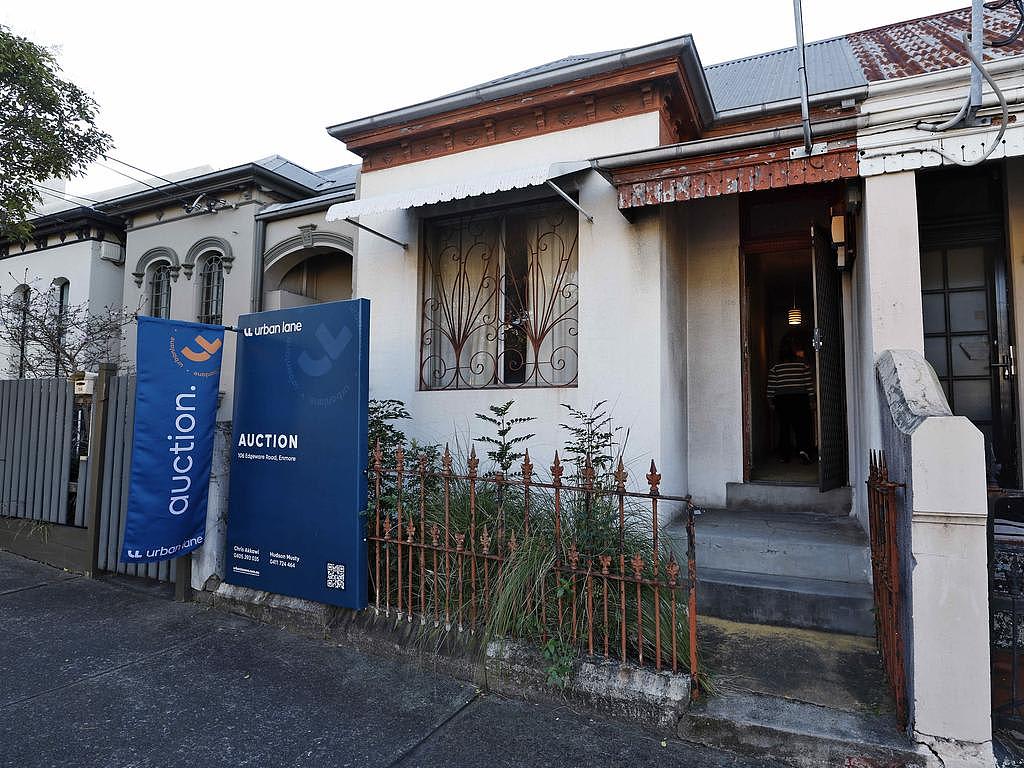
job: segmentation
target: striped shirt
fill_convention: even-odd
[[[781,362],[772,366],[769,372],[767,386],[767,395],[770,401],[777,395],[806,394],[810,397],[814,396],[814,382],[811,369],[806,363],[798,361],[791,362]]]

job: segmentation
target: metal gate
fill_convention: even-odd
[[[813,283],[815,307],[814,347],[816,354],[816,369],[818,401],[817,418],[819,453],[819,489],[823,492],[846,485],[848,479],[846,410],[845,399],[845,361],[843,347],[842,303],[839,276],[829,237],[819,226],[812,226]]]
[[[904,485],[890,480],[884,451],[872,451],[870,458],[870,473],[867,481],[872,569],[876,623],[876,636],[888,681],[895,700],[897,716],[901,729],[906,727],[908,716],[908,689],[905,671],[905,639],[903,631],[904,616],[900,565],[898,492]]]
[[[1011,734],[1024,732],[1024,695],[1021,684],[1022,668],[1021,652],[1024,647],[1024,491],[1004,491],[990,498],[988,523],[990,633],[992,676],[993,731],[1003,744],[1020,741]]]

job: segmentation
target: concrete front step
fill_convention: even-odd
[[[844,517],[849,515],[852,507],[852,488],[843,487],[822,493],[817,487],[771,483],[737,483],[733,482],[726,485],[726,505],[728,509],[758,512],[806,512]]]
[[[864,636],[873,636],[875,632],[872,589],[868,584],[810,579],[788,576],[774,576],[698,567],[698,614],[736,621],[804,628]]]
[[[699,571],[708,568],[718,570],[866,584],[870,583],[870,553],[867,538],[856,520],[822,514],[775,512],[754,512],[731,510],[705,510],[696,519],[697,562]],[[676,541],[685,542],[685,525],[676,522],[666,530]]]
[[[849,517],[839,518],[826,513],[707,510],[697,517],[696,530],[699,611],[703,614],[738,621],[814,629],[867,636],[874,635],[873,597],[870,582],[870,551],[868,541],[856,520]],[[685,558],[685,527],[676,522],[664,530],[676,551],[677,560]]]
[[[773,696],[751,693],[727,692],[720,695],[710,696],[692,706],[678,726],[678,734],[683,740],[754,757],[770,756],[788,765],[804,768],[847,768],[852,765],[880,765],[923,766],[927,764],[925,753],[900,733],[894,717],[846,711]]]

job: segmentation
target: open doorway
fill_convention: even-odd
[[[747,254],[745,267],[747,304],[749,439],[750,481],[816,486],[820,482],[817,458],[815,364],[812,342],[814,323],[814,292],[812,254],[807,246]]]

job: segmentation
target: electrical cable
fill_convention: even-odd
[[[942,148],[930,147],[914,148],[900,152],[894,152],[866,153],[861,156],[862,160],[904,155],[906,151],[929,152],[936,154],[952,163],[962,167],[970,167],[978,165],[987,160],[1001,143],[1009,120],[1008,108],[1006,99],[994,78],[971,49],[969,34],[965,33],[962,38],[969,58],[992,88],[1000,104],[1002,117],[997,135],[991,144],[981,156],[970,161],[966,161],[949,154]]]
[[[183,190],[189,194],[192,194],[192,191],[177,182],[140,168],[127,162],[106,154],[102,155],[106,160],[110,160],[151,177],[158,179],[166,183],[177,187]]]
[[[73,198],[91,203],[99,204],[101,201],[83,196],[57,190],[38,183],[33,183],[33,186],[54,196],[62,198],[68,202],[74,202],[74,200],[70,200],[67,198]]]
[[[162,188],[153,185],[143,180],[126,173],[103,163],[96,163],[101,167],[118,174],[160,193],[176,204],[184,204],[182,200],[171,195]]]
[[[1024,0],[1000,0],[1000,2],[992,3],[987,3],[983,6],[989,10],[999,10],[1012,2],[1020,17],[1016,28],[1011,34],[1004,38],[991,41],[986,44],[991,47],[1003,47],[1011,44],[1016,41],[1024,30]]]

